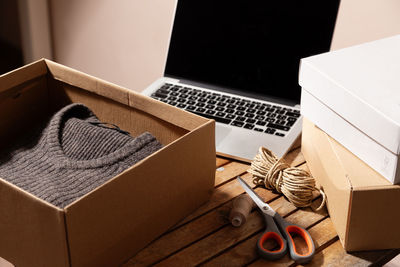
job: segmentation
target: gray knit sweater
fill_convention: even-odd
[[[0,177],[42,199],[62,208],[96,188],[142,159],[161,148],[161,144],[149,133],[144,133],[134,139],[127,133],[117,128],[111,128],[101,123],[95,115],[85,106],[81,104],[72,104],[65,107],[52,116],[47,124],[29,138],[22,139],[19,145],[1,152],[0,159]]]

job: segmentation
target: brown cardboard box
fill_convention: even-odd
[[[302,151],[312,174],[323,189],[327,196],[327,205],[330,216],[345,250],[352,251],[400,248],[400,230],[398,226],[400,219],[399,209],[400,197],[400,185],[393,185],[329,136],[305,118],[303,120]]]
[[[0,178],[0,256],[17,266],[112,266],[121,263],[202,204],[207,201],[213,190],[215,174],[215,160],[214,121],[197,116],[168,105],[47,60],[40,60],[0,77],[0,147],[12,141],[15,134],[21,131],[29,131],[29,126],[41,119],[45,115],[73,102],[85,103],[103,121],[113,123],[135,136],[145,131],[151,132],[164,146],[163,148],[112,179],[95,190],[62,209],[56,207],[24,191]]]

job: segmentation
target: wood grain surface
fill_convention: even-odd
[[[250,185],[254,186],[251,177],[246,171],[250,164],[220,157],[216,157],[216,176],[214,193],[208,202],[176,225],[127,261],[123,266],[261,266],[298,266],[288,255],[277,261],[268,261],[260,258],[256,251],[256,241],[265,228],[261,213],[256,208],[252,210],[245,224],[240,227],[233,227],[229,222],[228,218],[233,199],[245,192],[235,178],[239,175]],[[346,253],[341,244],[326,209],[316,212],[309,208],[297,208],[287,201],[283,196],[270,191],[262,187],[255,187],[255,191],[283,217],[288,221],[306,228],[310,233],[315,243],[316,251],[314,258],[307,266],[367,266],[372,265],[381,266],[400,252],[397,250],[388,250],[352,253]],[[298,142],[291,151],[285,156],[285,160],[292,166],[296,166],[308,171],[308,167],[300,150],[300,146]],[[313,202],[317,207],[320,202],[321,198],[317,195]]]

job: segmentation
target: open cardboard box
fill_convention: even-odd
[[[30,127],[48,115],[68,104],[75,102],[86,104],[102,121],[113,123],[135,136],[145,131],[149,131],[163,144],[163,148],[107,182],[93,191],[62,209],[52,205],[28,193],[0,178],[0,256],[17,266],[109,266],[121,263],[209,199],[213,190],[215,174],[215,152],[214,121],[203,118],[50,61],[43,59],[4,75],[0,76],[0,148],[11,141],[20,131],[29,131]]]
[[[400,185],[393,185],[378,173],[308,120],[303,118],[302,151],[312,174],[323,189],[327,196],[327,205],[330,216],[343,246],[346,251],[376,250],[381,249],[400,248],[400,230],[398,226],[400,219],[399,209],[400,197]]]

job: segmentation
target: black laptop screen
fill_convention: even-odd
[[[300,101],[300,88],[298,84],[298,71],[300,58],[329,51],[338,8],[339,0],[273,0],[205,0],[199,1],[179,0],[176,12],[165,73],[167,76],[176,77],[238,90],[258,95],[270,95],[274,97],[290,99],[296,102]]]

